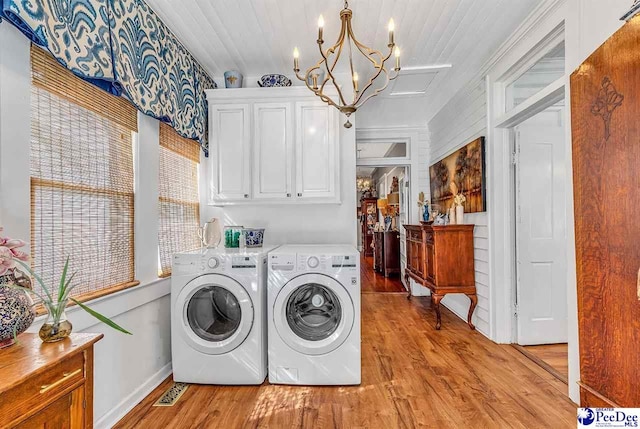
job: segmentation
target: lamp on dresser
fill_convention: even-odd
[[[436,329],[441,329],[441,319],[440,302],[446,294],[455,293],[461,293],[469,296],[470,304],[467,320],[469,327],[473,330],[472,316],[477,304],[475,280],[473,233],[475,225],[454,225],[438,226],[423,222],[419,225],[404,225],[406,232],[406,250],[407,264],[405,272],[405,281],[408,286],[411,279],[431,291],[431,299],[436,312]],[[411,287],[407,298],[411,298]]]

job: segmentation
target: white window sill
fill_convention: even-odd
[[[162,278],[95,299],[88,302],[88,305],[94,310],[102,314],[111,319],[169,295],[171,290],[171,277]],[[72,323],[74,332],[79,332],[101,323],[79,307],[74,305],[66,311],[67,316]],[[28,332],[37,332],[47,315],[43,315],[36,318],[32,326],[29,328]],[[125,326],[125,328],[133,332],[136,327]]]

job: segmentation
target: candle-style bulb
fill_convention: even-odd
[[[319,28],[323,28],[325,23],[324,24],[324,20],[323,15],[320,15],[318,19],[318,26]]]
[[[294,59],[298,59],[299,57],[299,51],[297,47],[295,47],[293,53],[293,57]]]
[[[388,31],[390,32],[394,32],[395,30],[395,23],[392,17],[389,21],[388,26]]]

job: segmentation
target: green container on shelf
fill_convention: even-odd
[[[240,243],[241,236],[242,234],[243,226],[225,226],[224,231],[224,242],[225,248],[240,248]]]

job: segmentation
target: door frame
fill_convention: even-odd
[[[514,123],[514,125],[508,128],[511,142],[512,154],[511,171],[512,169],[512,206],[514,215],[511,219],[513,223],[513,261],[514,279],[512,292],[512,296],[514,309],[512,317],[513,327],[512,343],[522,346],[519,342],[518,328],[521,321],[518,312],[518,294],[519,296],[518,286],[520,275],[517,262],[518,256],[518,196],[519,184],[517,175],[520,161],[518,142],[516,127],[539,114],[548,111],[551,106],[560,101],[564,101],[564,91],[552,105],[542,99],[539,103],[533,103],[529,114],[522,119]],[[563,123],[564,132],[562,144],[566,145],[566,135],[567,129],[570,125],[566,116],[566,105],[559,108],[555,111],[562,111],[563,115]],[[569,161],[565,158],[563,168],[569,173],[568,165]],[[568,271],[568,261],[565,257],[565,267]],[[565,249],[566,247],[567,234],[565,232]],[[565,280],[565,294],[568,287]],[[541,106],[547,106],[542,110],[538,110]],[[565,187],[565,195],[569,191]]]
[[[488,135],[487,156],[489,168],[488,175],[490,193],[488,213],[490,234],[491,273],[493,288],[490,301],[491,338],[498,343],[511,344],[517,339],[517,322],[515,308],[516,285],[515,188],[515,171],[513,163],[513,155],[515,138],[514,127],[548,108],[562,99],[568,100],[567,94],[569,74],[565,72],[565,76],[555,81],[520,105],[510,111],[506,110],[506,86],[565,39],[564,23],[562,22],[541,38],[535,46],[521,56],[514,64],[497,71],[495,79],[490,73],[486,78],[486,83],[488,102]],[[564,105],[565,129],[570,122],[568,103]],[[572,224],[573,220],[568,218],[566,222]]]
[[[418,223],[420,214],[417,206],[418,198],[417,190],[424,190],[427,198],[429,198],[428,179],[420,177],[420,169],[428,172],[428,149],[420,150],[428,145],[429,139],[429,133],[427,127],[409,127],[400,126],[396,127],[374,128],[356,128],[356,150],[358,142],[387,142],[406,143],[407,151],[405,157],[368,159],[360,160],[356,158],[356,167],[386,167],[390,166],[407,167],[407,178],[409,185],[409,200],[407,218],[409,223]],[[407,290],[415,290],[414,281],[410,280],[410,285],[404,284],[404,271],[401,276],[403,284]],[[356,213],[358,201],[354,201],[353,213]],[[427,293],[419,293],[422,295]]]

